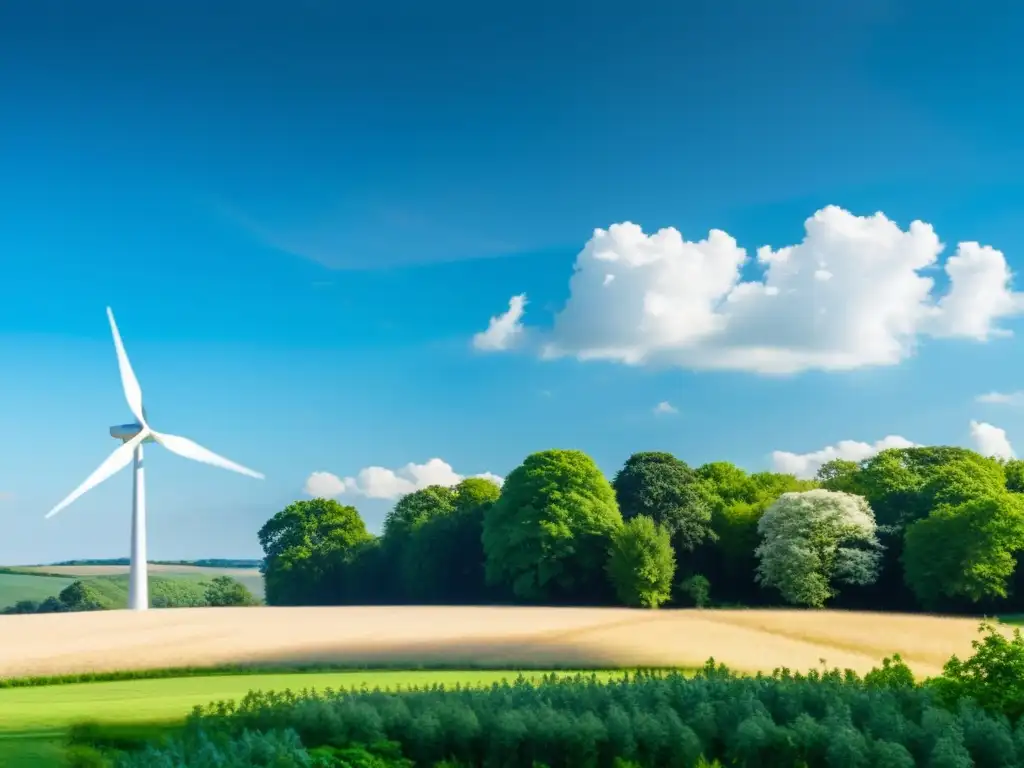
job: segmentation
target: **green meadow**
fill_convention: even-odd
[[[439,684],[447,686],[485,686],[504,680],[513,680],[522,674],[529,679],[538,679],[545,673],[492,670],[350,670],[352,671],[198,676],[5,688],[0,690],[0,766],[7,768],[55,768],[64,764],[65,741],[70,727],[85,722],[94,722],[105,728],[123,728],[130,733],[167,729],[182,721],[195,706],[228,699],[239,700],[252,690],[273,691],[312,689],[401,688]],[[622,671],[588,673],[607,679],[622,676]],[[575,671],[564,671],[557,674],[574,675]]]

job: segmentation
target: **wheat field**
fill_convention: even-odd
[[[781,666],[803,671],[825,665],[866,672],[886,656],[898,651],[918,675],[936,675],[950,654],[969,655],[980,622],[974,619],[830,611],[737,610],[658,610],[485,607],[312,607],[206,608],[0,616],[0,677],[51,675],[120,670],[224,665],[347,664],[374,666],[432,665],[504,668],[539,668],[696,667],[711,657],[741,672],[767,671]]]

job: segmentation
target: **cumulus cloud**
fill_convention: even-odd
[[[649,234],[628,221],[597,230],[578,255],[570,284],[570,298],[557,315],[541,349],[544,357],[573,356],[581,360],[603,359],[628,364],[665,364],[695,369],[727,369],[769,374],[787,374],[814,369],[832,371],[896,364],[912,353],[920,337],[958,337],[980,341],[1007,333],[997,323],[1024,310],[1022,296],[1011,289],[1012,276],[1002,252],[974,242],[961,243],[943,265],[949,286],[940,294],[932,276],[944,247],[931,225],[916,220],[905,230],[881,213],[861,217],[835,206],[825,207],[806,220],[802,242],[776,249],[764,245],[755,252],[761,277],[744,282],[742,272],[749,262],[746,250],[724,231],[712,229],[704,240],[688,241],[673,227]],[[510,302],[510,312],[493,319],[484,336],[505,339],[503,328],[520,328],[521,307]]]
[[[1004,430],[991,424],[971,420],[970,425],[970,434],[976,450],[983,455],[999,458],[1015,458],[1015,454],[1011,444]]]
[[[448,463],[439,458],[433,458],[422,464],[411,463],[395,470],[377,466],[367,467],[359,471],[355,477],[341,478],[328,472],[314,472],[307,479],[304,492],[313,496],[338,496],[344,493],[363,496],[367,498],[392,500],[409,493],[431,485],[454,486],[466,477],[456,473]],[[487,479],[500,486],[504,479],[490,471],[470,476]]]
[[[832,460],[841,459],[859,462],[868,459],[885,449],[916,447],[915,443],[901,436],[891,435],[873,443],[846,440],[809,453],[799,454],[783,451],[774,451],[771,455],[774,471],[791,474],[803,479],[812,479],[823,464]],[[1005,431],[988,423],[971,420],[970,425],[970,435],[974,450],[983,455],[1001,458],[1014,458],[1015,454]]]
[[[1024,405],[1024,391],[1017,391],[1009,393],[1002,393],[995,391],[980,395],[975,398],[976,402],[988,404],[995,404],[1015,406],[1019,406]]]
[[[509,300],[508,309],[505,313],[491,317],[487,329],[474,335],[473,340],[473,346],[477,349],[483,351],[497,351],[509,349],[516,344],[523,334],[523,326],[521,320],[523,316],[527,302],[526,294],[518,294]]]
[[[331,473],[323,471],[317,471],[310,474],[305,483],[304,488],[304,492],[308,495],[313,497],[332,498],[341,495],[345,490],[345,482],[337,476]]]
[[[849,440],[841,440],[834,446],[830,445],[818,450],[803,454],[775,450],[771,455],[774,471],[782,473],[792,474],[802,479],[809,479],[814,477],[820,467],[827,462],[838,459],[859,462],[870,458],[885,449],[913,447],[917,444],[901,436],[891,435],[872,443]]]
[[[678,413],[678,409],[672,405],[667,401],[661,401],[654,407],[653,411],[655,415],[670,415]]]

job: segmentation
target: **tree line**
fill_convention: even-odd
[[[529,455],[500,488],[488,479],[470,478],[453,487],[431,486],[403,496],[387,514],[381,535],[370,535],[357,509],[323,497],[295,502],[271,518],[259,531],[268,604],[510,604],[667,606],[790,605],[985,613],[1024,611],[1024,568],[1024,461],[988,458],[964,448],[941,446],[889,449],[861,462],[837,460],[824,464],[813,481],[775,472],[748,473],[728,462],[711,462],[695,468],[669,453],[643,452],[632,455],[609,482],[589,456],[577,450],[548,450]]]
[[[260,604],[245,585],[230,576],[218,576],[209,581],[162,577],[149,577],[150,608],[254,606]],[[42,600],[22,600],[0,610],[0,615],[71,612],[120,609],[126,608],[128,600],[128,578],[123,576],[99,577],[73,581],[56,595]]]

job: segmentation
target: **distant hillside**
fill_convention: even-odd
[[[163,565],[185,565],[210,568],[258,568],[263,560],[253,559],[214,559],[184,560],[150,560],[150,564]],[[85,559],[71,560],[47,564],[54,566],[126,566],[130,564],[129,558],[115,558],[111,559]]]

